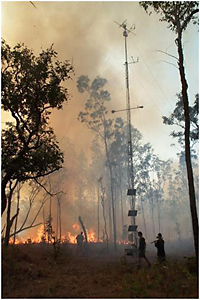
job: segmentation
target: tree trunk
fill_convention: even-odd
[[[18,212],[19,208],[20,194],[20,186],[18,182],[17,200],[17,205],[16,214]],[[18,217],[17,215],[15,222],[15,227],[14,231],[13,244],[15,244],[16,237],[17,225]]]
[[[121,211],[121,215],[122,229],[122,234],[123,244],[124,242],[124,215],[123,202],[123,198],[121,184],[120,182],[120,197]]]
[[[100,202],[99,184],[98,182],[98,187],[97,194],[98,198],[97,205],[97,240],[99,243],[99,239],[100,227],[100,212],[99,208]]]
[[[10,234],[11,225],[10,221],[11,205],[11,201],[8,201],[7,209],[7,213],[6,226],[6,227],[5,239],[4,244],[6,250],[9,244]]]
[[[110,197],[108,197],[108,203],[107,201],[108,211],[108,215],[109,221],[108,223],[109,237],[110,242],[112,239],[113,233],[112,235],[113,230],[112,217],[112,209],[111,204]]]
[[[62,231],[62,224],[61,219],[62,221],[61,216],[61,204],[59,199],[59,225],[60,235],[59,238],[61,243]]]
[[[153,198],[152,197],[150,205],[151,207],[152,222],[153,228],[153,235],[156,236],[155,229],[154,213],[154,208],[153,204],[154,206],[153,202]]]
[[[157,207],[158,221],[158,231],[161,232],[161,212],[160,205],[158,197],[158,193],[156,196]]]
[[[116,237],[116,223],[115,206],[114,192],[113,181],[113,173],[112,166],[109,155],[107,140],[106,132],[105,128],[105,116],[103,116],[104,128],[104,145],[105,147],[107,160],[109,172],[110,178],[110,182],[111,200],[111,207],[112,215],[113,227],[113,231],[114,247],[115,251],[117,250]]]
[[[144,207],[142,197],[140,197],[142,212],[143,220],[145,232],[145,236],[147,237],[146,221],[145,220]]]
[[[60,241],[61,243],[61,236],[62,238],[61,231],[61,206],[59,196],[57,196],[57,218],[56,233],[56,241]]]
[[[103,235],[105,238],[106,243],[107,247],[107,252],[109,248],[108,244],[108,240],[107,225],[106,219],[105,208],[105,188],[103,188],[102,181],[101,182],[101,197],[100,195],[101,199],[102,211],[104,223],[104,233]],[[104,238],[103,239],[104,241]]]
[[[116,237],[116,224],[115,207],[114,191],[113,184],[113,174],[112,165],[111,165],[109,156],[107,142],[106,137],[104,141],[105,143],[106,154],[107,158],[109,171],[110,179],[110,183],[111,199],[112,216],[113,226],[113,232],[114,246],[115,250],[117,250]]]
[[[17,185],[17,180],[14,184],[13,188],[12,185],[11,181],[10,184],[9,190],[10,188],[9,194],[7,198],[7,215],[6,226],[6,230],[4,244],[4,245],[6,252],[9,244],[10,236],[10,231],[12,226],[15,219],[18,215],[19,211],[19,207],[15,215],[11,218],[10,219],[11,211],[11,203],[13,193]]]
[[[1,215],[3,214],[7,206],[6,188],[8,181],[9,183],[10,178],[10,174],[8,172],[2,180],[1,185]]]
[[[184,59],[182,45],[182,33],[180,29],[178,32],[178,37],[176,41],[178,49],[179,61],[179,70],[182,88],[182,98],[184,110],[185,124],[185,157],[187,169],[187,173],[189,190],[190,208],[191,212],[193,231],[194,239],[195,251],[197,260],[197,264],[198,266],[199,254],[199,236],[198,238],[199,230],[197,212],[195,195],[194,182],[192,166],[191,160],[190,145],[190,126],[189,105],[188,96],[187,92],[188,86],[186,79],[184,65]]]

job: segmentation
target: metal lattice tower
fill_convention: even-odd
[[[128,154],[128,189],[127,194],[130,198],[130,209],[127,215],[131,217],[131,224],[129,227],[128,231],[131,232],[132,238],[132,242],[134,242],[136,246],[137,244],[137,228],[135,220],[136,214],[137,216],[137,212],[135,209],[136,195],[136,191],[134,187],[134,179],[133,158],[133,153],[132,140],[131,119],[131,113],[130,98],[129,77],[128,58],[127,41],[128,33],[131,32],[132,34],[133,26],[129,29],[127,29],[126,21],[124,21],[121,25],[116,22],[118,25],[124,29],[123,34],[123,35],[125,39],[125,66],[126,88],[126,100],[127,122],[127,136],[128,148],[127,146]]]

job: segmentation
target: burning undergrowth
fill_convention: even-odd
[[[33,234],[26,238],[21,237],[15,238],[15,244],[25,244],[46,243],[51,243],[55,242],[55,240],[60,243],[65,243],[76,244],[76,238],[78,234],[79,234],[81,229],[79,225],[76,222],[72,227],[72,231],[67,231],[65,235],[63,235],[59,238],[58,238],[53,231],[50,237],[49,237],[48,233],[48,229],[42,224],[37,231]],[[96,232],[92,229],[88,229],[90,230],[86,230],[87,236],[87,242],[92,243],[103,242],[102,238],[98,240],[96,236]],[[10,245],[14,242],[13,238],[10,239]]]

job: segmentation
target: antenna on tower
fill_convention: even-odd
[[[139,62],[139,58],[138,56],[136,60],[134,60],[133,56],[131,56],[132,60],[132,63],[138,63]]]
[[[118,22],[114,21],[118,26],[119,24],[119,27],[125,28],[124,29],[123,35],[127,37],[129,32],[130,33],[131,33],[136,36],[133,32],[135,29],[135,24],[133,24],[130,28],[129,30],[127,27],[127,20],[125,20],[120,24]]]

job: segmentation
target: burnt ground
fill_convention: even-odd
[[[148,268],[145,261],[139,270],[137,266],[137,259],[132,257],[124,256],[124,246],[119,244],[117,253],[110,247],[108,254],[103,244],[89,244],[88,250],[84,256],[77,256],[76,249],[76,245],[61,245],[55,253],[53,245],[37,244],[27,244],[25,245],[10,245],[8,253],[5,257],[3,252],[2,265],[2,298],[91,298],[192,298],[198,298],[197,283],[197,277],[194,259],[190,258],[176,257],[172,255],[168,256],[166,265],[156,265],[156,252],[148,252],[148,257],[152,264],[152,268]]]

